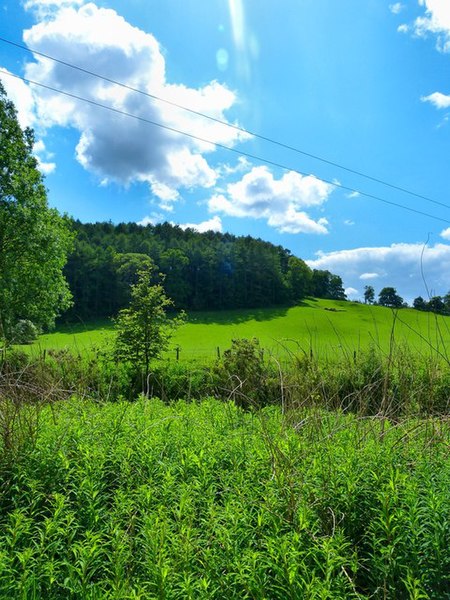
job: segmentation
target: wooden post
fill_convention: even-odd
[[[180,348],[178,345],[176,348],[176,360],[179,361]]]
[[[220,353],[220,347],[217,347],[217,356],[219,360],[221,358]]]

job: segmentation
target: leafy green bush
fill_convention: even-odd
[[[234,400],[238,406],[247,408],[251,407],[255,408],[276,402],[280,399],[280,384],[278,374],[272,364],[265,360],[264,352],[257,339],[238,339],[232,340],[232,346],[223,353],[223,357],[216,362],[213,370],[216,384],[215,393],[221,398]]]
[[[16,344],[29,344],[36,340],[40,332],[38,328],[33,322],[27,319],[22,319],[17,322],[12,331],[11,338],[11,343]]]

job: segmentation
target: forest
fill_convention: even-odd
[[[342,278],[327,271],[310,269],[305,262],[284,248],[249,236],[242,237],[214,232],[199,233],[191,229],[184,230],[178,226],[167,223],[143,226],[133,223],[113,224],[109,222],[89,224],[73,221],[72,226],[76,234],[73,251],[69,256],[64,272],[73,296],[73,306],[63,317],[68,320],[77,318],[92,319],[112,316],[129,301],[129,289],[140,270],[152,269],[155,283],[162,280],[166,293],[174,302],[175,308],[196,310],[258,307],[295,304],[308,295],[331,299],[345,299]]]

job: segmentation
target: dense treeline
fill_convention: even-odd
[[[450,291],[444,296],[435,296],[431,297],[429,301],[424,300],[421,296],[414,299],[413,303],[413,307],[418,310],[437,313],[437,314],[450,315]]]
[[[155,281],[162,272],[166,292],[174,301],[176,307],[194,310],[256,307],[293,304],[310,295],[324,298],[345,299],[341,278],[327,271],[311,270],[304,261],[292,255],[289,250],[249,236],[241,237],[213,232],[201,233],[166,223],[143,226],[132,223],[114,225],[110,223],[83,224],[74,220],[73,225],[77,235],[73,251],[64,270],[74,298],[74,304],[65,318],[99,318],[113,315],[128,302],[129,283],[134,283],[138,270],[154,267]]]

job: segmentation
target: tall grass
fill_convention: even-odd
[[[445,419],[409,420],[396,424],[385,418],[369,418],[309,408],[283,414],[280,407],[267,407],[256,412],[243,410],[233,403],[207,399],[200,403],[182,401],[168,405],[156,399],[102,404],[73,398],[42,409],[37,437],[12,463],[2,464],[2,494],[0,504],[0,597],[20,599],[175,598],[312,598],[336,599],[359,598],[447,598],[450,587],[449,516],[450,465],[448,461],[449,427]]]

